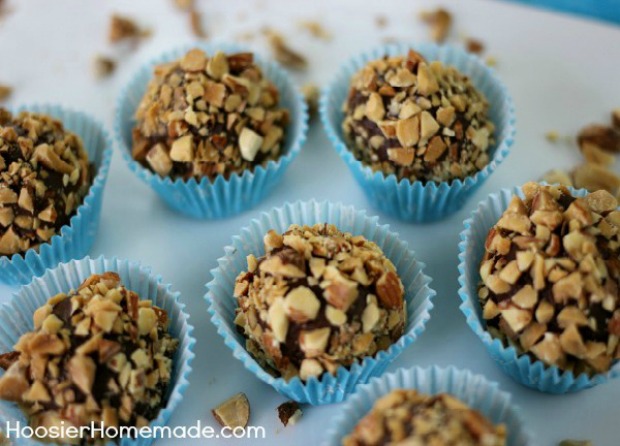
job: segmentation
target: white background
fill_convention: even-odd
[[[551,167],[570,167],[580,160],[575,146],[548,143],[543,136],[549,129],[572,135],[589,121],[607,121],[609,109],[620,106],[620,29],[498,1],[443,1],[455,15],[454,41],[463,33],[481,39],[498,61],[497,71],[513,95],[517,112],[517,138],[511,154],[464,209],[443,222],[427,225],[412,225],[384,217],[428,265],[427,273],[435,279],[433,286],[438,293],[428,329],[390,368],[453,364],[483,374],[513,394],[538,445],[553,445],[563,438],[591,439],[596,446],[617,446],[620,430],[617,412],[620,380],[573,395],[555,396],[541,394],[516,384],[496,367],[458,310],[457,279],[457,242],[463,219],[487,193],[535,179]],[[192,424],[198,419],[215,426],[209,410],[222,400],[241,390],[249,396],[252,409],[251,424],[267,428],[267,444],[317,444],[339,406],[307,408],[300,423],[284,429],[276,417],[276,407],[285,399],[245,370],[227,349],[209,321],[203,296],[204,286],[230,238],[258,214],[288,200],[318,198],[367,207],[365,198],[331,147],[316,119],[310,129],[308,142],[279,187],[260,207],[225,221],[194,221],[172,213],[149,188],[132,175],[116,152],[105,193],[100,232],[91,254],[126,257],[144,262],[182,293],[182,300],[187,303],[198,342],[191,383],[184,400],[172,417],[171,425]],[[9,13],[0,23],[0,82],[15,86],[10,105],[38,102],[54,102],[86,111],[102,120],[111,132],[116,95],[139,65],[166,49],[192,41],[185,14],[173,8],[172,0],[146,1],[8,0]],[[309,70],[294,77],[297,82],[327,83],[344,59],[379,44],[384,37],[412,40],[426,38],[426,29],[417,19],[418,12],[432,2],[403,0],[226,1],[198,0],[208,34],[214,39],[233,40],[236,35],[270,25],[283,32],[292,45],[309,57]],[[112,48],[107,42],[107,22],[112,11],[128,14],[154,30],[153,36],[134,48]],[[117,73],[106,81],[95,81],[91,71],[91,58],[100,51],[120,59]],[[298,28],[298,20],[319,19],[334,36],[331,42],[321,42]],[[373,20],[379,12],[388,17],[388,26],[380,31]],[[262,36],[249,43],[256,51],[267,52]],[[0,287],[1,300],[10,299],[10,287]],[[206,442],[186,440],[187,444],[224,444],[224,440]]]

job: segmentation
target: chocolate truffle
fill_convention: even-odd
[[[517,350],[543,362],[578,374],[584,372],[589,374],[606,372],[619,356],[618,341],[620,337],[620,303],[618,299],[618,283],[620,276],[620,214],[617,210],[617,200],[607,192],[601,190],[576,199],[564,186],[543,186],[536,183],[529,183],[523,186],[524,199],[514,196],[505,212],[489,232],[485,244],[485,253],[480,268],[481,283],[478,294],[489,333]]]
[[[123,286],[117,273],[109,272],[89,277],[76,291],[56,295],[34,313],[34,330],[21,336],[15,347],[20,356],[0,379],[0,398],[21,403],[33,428],[40,426],[90,426],[92,422],[110,427],[147,425],[165,404],[166,391],[171,379],[172,357],[179,343],[167,333],[167,313]]]
[[[206,177],[213,181],[219,174],[228,179],[232,173],[240,173],[279,158],[283,149],[285,129],[289,118],[288,111],[279,107],[279,93],[277,87],[265,78],[259,66],[255,64],[252,53],[225,54],[219,51],[210,57],[199,49],[192,49],[179,60],[156,66],[151,80],[135,114],[136,122],[133,132],[133,158],[163,177],[168,177],[185,179]]]
[[[359,421],[352,433],[343,439],[342,446],[374,446],[398,444],[456,446],[504,446],[506,442],[506,433],[504,425],[495,426],[479,412],[470,408],[461,401],[448,394],[427,395],[421,394],[414,390],[397,389],[377,400],[369,413]]]
[[[345,116],[342,126],[349,148],[357,159],[375,171],[396,175],[398,179],[407,179],[411,181],[449,181],[473,175],[489,163],[489,151],[494,143],[494,127],[488,116],[488,104],[485,98],[473,85],[468,78],[453,67],[445,65],[438,61],[429,63],[417,52],[410,50],[407,56],[386,57],[370,62],[353,76],[348,97],[343,106]]]
[[[77,135],[66,130],[61,122],[47,115],[26,112],[22,112],[15,116],[5,109],[0,108],[0,255],[10,256],[17,253],[22,253],[32,248],[37,249],[40,244],[49,242],[53,235],[59,234],[62,226],[67,225],[88,192],[92,179],[92,168],[81,140]]]
[[[247,337],[247,349],[264,367],[288,380],[298,375],[304,381],[325,371],[334,374],[339,366],[349,366],[388,347],[401,337],[405,326],[406,312],[403,285],[394,266],[377,245],[362,237],[342,232],[333,225],[319,224],[311,227],[294,225],[281,235],[272,230],[264,238],[266,254],[258,259],[251,255],[248,258],[248,269],[237,276],[234,294],[238,300],[236,323]]]

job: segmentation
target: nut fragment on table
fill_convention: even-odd
[[[371,409],[356,425],[353,430],[342,441],[343,446],[379,446],[392,444],[470,446],[505,446],[507,433],[504,424],[494,425],[483,415],[456,398],[448,394],[427,395],[419,393],[415,390],[396,389],[376,401]]]
[[[241,174],[246,171],[280,157],[284,148],[284,139],[289,120],[289,111],[280,107],[280,94],[277,87],[264,76],[260,66],[256,64],[252,53],[239,53],[227,54],[220,52],[210,55],[195,47],[179,59],[156,66],[151,80],[135,114],[136,122],[133,132],[133,158],[163,177],[168,176],[185,180],[207,177],[212,181],[220,175],[227,179],[234,173]]]
[[[299,23],[299,27],[309,32],[313,37],[324,40],[328,41],[332,39],[331,33],[326,30],[320,22],[312,20],[304,20]]]
[[[110,43],[117,43],[126,40],[133,40],[150,35],[150,31],[142,28],[131,18],[117,14],[113,14],[110,19],[108,34],[108,39]]]
[[[12,94],[13,90],[14,89],[10,86],[5,84],[0,84],[0,101],[4,101],[5,100]]]
[[[535,183],[526,183],[522,189],[524,198],[515,195],[499,220],[489,231],[485,244],[485,253],[479,268],[481,280],[478,293],[483,314],[489,333],[510,346],[514,346],[520,354],[527,354],[549,366],[554,365],[565,371],[570,370],[577,376],[581,373],[593,374],[606,372],[620,356],[620,304],[618,297],[620,274],[620,214],[616,198],[604,190],[599,190],[580,198],[574,197],[564,186],[546,186]]]
[[[592,124],[582,129],[578,134],[577,139],[579,146],[583,146],[585,144],[590,144],[604,151],[613,152],[620,152],[620,130],[610,126],[596,124]]]
[[[465,44],[466,50],[471,53],[479,55],[480,54],[484,52],[485,48],[485,47],[482,41],[470,37],[466,39]]]
[[[195,1],[193,0],[174,0],[174,3],[177,8],[185,11],[189,11],[193,9]]]
[[[25,252],[29,249],[37,249],[41,244],[49,242],[54,235],[60,233],[62,227],[68,224],[87,194],[92,181],[94,169],[89,160],[88,155],[79,136],[65,129],[61,122],[48,115],[23,111],[16,115],[0,107],[0,255],[7,256]]]
[[[430,62],[414,50],[409,50],[407,55],[390,57],[386,56],[368,63],[352,77],[348,96],[343,104],[344,118],[342,125],[343,133],[348,146],[357,160],[377,171],[386,175],[395,174],[398,179],[407,179],[411,181],[448,181],[469,177],[484,168],[489,163],[489,153],[494,144],[494,125],[489,116],[489,104],[483,94],[477,90],[468,78],[453,67],[437,61]]]
[[[201,13],[194,9],[191,9],[189,16],[190,24],[190,28],[194,36],[203,39],[207,37],[207,34],[204,28],[202,17]]]
[[[311,116],[315,115],[318,110],[319,99],[320,95],[320,91],[317,85],[312,83],[305,83],[301,88],[302,93],[307,104],[309,112]]]
[[[283,403],[277,407],[278,417],[285,427],[289,425],[295,425],[303,415],[300,405],[295,401],[288,401]]]
[[[288,380],[298,376],[303,382],[327,372],[335,375],[340,366],[347,367],[388,348],[403,335],[406,319],[406,307],[404,287],[393,264],[376,244],[361,236],[343,232],[331,224],[317,224],[313,226],[291,225],[283,235],[271,230],[264,237],[265,255],[259,258],[252,255],[247,258],[248,268],[237,276],[234,291],[238,304],[235,322],[247,338],[246,348],[267,371]]]
[[[119,275],[113,272],[91,275],[76,290],[55,295],[35,311],[33,316],[34,330],[22,335],[14,347],[20,356],[0,379],[0,398],[19,403],[27,414],[31,427],[89,426],[93,423],[103,422],[107,427],[134,426],[139,427],[146,426],[166,404],[167,388],[171,379],[173,355],[178,346],[178,340],[172,338],[167,331],[168,320],[167,313],[122,285]],[[85,438],[86,443],[96,438]]]
[[[433,11],[423,11],[420,16],[423,22],[429,25],[430,29],[430,35],[432,40],[438,43],[441,43],[445,41],[452,27],[452,15],[445,9],[439,8]]]
[[[250,406],[249,401],[244,393],[237,393],[217,406],[212,410],[212,414],[220,425],[224,427],[228,427],[232,429],[239,427],[245,428],[249,422],[250,412]]]
[[[96,55],[94,59],[93,64],[93,68],[95,77],[100,79],[102,78],[109,77],[113,73],[116,68],[116,62],[112,59],[108,57],[100,55]]]
[[[374,21],[374,22],[377,27],[377,28],[381,29],[385,28],[388,24],[388,20],[386,16],[384,15],[376,15]]]
[[[284,37],[278,32],[271,30],[267,30],[266,33],[269,44],[275,59],[283,65],[291,69],[300,70],[307,68],[307,60],[303,55],[289,47],[285,42]]]

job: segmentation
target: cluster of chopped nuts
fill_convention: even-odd
[[[349,94],[343,106],[345,117],[342,125],[344,134],[355,157],[375,170],[413,181],[447,181],[464,178],[474,174],[489,163],[489,151],[494,143],[494,126],[488,116],[489,105],[484,97],[462,73],[437,61],[430,64],[418,53],[410,49],[407,57],[386,57],[371,62],[353,76]]]
[[[221,426],[233,429],[240,427],[245,428],[249,422],[250,414],[250,406],[248,398],[244,393],[240,392],[227,399],[212,410],[212,414],[216,420]]]
[[[399,444],[455,446],[504,446],[506,442],[506,430],[503,424],[495,426],[484,416],[461,401],[448,394],[427,395],[421,394],[414,390],[397,389],[377,400],[369,413],[361,419],[352,432],[343,439],[343,446],[373,446]]]
[[[61,122],[49,116],[35,113],[23,112],[15,116],[5,109],[0,108],[0,255],[10,256],[38,246],[49,241],[55,235],[59,233],[62,226],[67,225],[86,195],[92,181],[93,168],[89,163],[88,156],[79,137],[75,134],[65,130]]]
[[[582,129],[577,136],[577,142],[585,161],[569,172],[556,169],[549,171],[543,175],[542,180],[551,184],[557,183],[563,185],[586,189],[591,192],[603,189],[620,198],[620,177],[610,169],[615,162],[614,154],[620,152],[620,109],[614,109],[611,115],[611,125],[592,124]],[[559,139],[557,132],[548,132],[547,137],[552,143]]]
[[[264,237],[266,255],[257,259],[252,254],[248,258],[248,270],[237,277],[234,294],[238,301],[236,323],[247,337],[247,349],[267,370],[278,372],[286,381],[298,375],[304,381],[313,376],[318,377],[325,371],[335,374],[339,366],[347,367],[365,357],[386,349],[403,334],[406,315],[403,285],[394,266],[377,245],[363,237],[341,232],[333,225],[319,224],[312,227],[293,225],[281,236],[271,229]]]
[[[139,300],[138,295],[122,286],[116,272],[90,276],[74,293],[56,295],[34,313],[34,331],[24,334],[14,347],[20,355],[0,379],[0,398],[21,403],[33,428],[40,426],[90,426],[91,422],[102,423],[107,427],[132,426],[146,426],[158,413],[165,403],[166,390],[171,378],[172,357],[179,343],[167,333],[167,313],[146,300]]]
[[[261,69],[255,64],[251,53],[226,54],[219,52],[209,58],[201,49],[192,49],[179,60],[156,66],[154,70],[154,79],[150,82],[135,114],[137,121],[133,131],[133,157],[160,175],[183,179],[207,177],[213,181],[218,174],[227,178],[234,173],[239,173],[278,158],[282,153],[285,129],[289,119],[288,111],[279,107],[279,90],[268,80],[264,78]]]
[[[478,293],[489,333],[533,358],[578,374],[584,372],[590,374],[606,372],[620,355],[620,303],[618,299],[618,282],[620,278],[620,213],[617,200],[606,191],[593,192],[583,198],[574,198],[564,186],[542,186],[536,183],[528,183],[522,187],[525,199],[514,196],[505,212],[488,234],[485,244],[485,254],[480,266],[481,283]]]

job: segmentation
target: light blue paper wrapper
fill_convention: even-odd
[[[218,260],[218,267],[211,271],[213,278],[207,285],[208,291],[206,297],[212,321],[235,357],[241,361],[245,367],[263,381],[271,385],[279,392],[296,401],[316,405],[340,402],[355,389],[356,385],[367,381],[370,377],[380,375],[390,363],[394,359],[423,332],[433,307],[432,298],[436,293],[429,286],[431,279],[423,273],[424,264],[416,260],[415,255],[397,235],[389,230],[387,225],[379,225],[377,217],[368,217],[364,211],[356,211],[353,207],[323,202],[310,201],[290,203],[266,213],[255,219],[234,238],[231,245],[225,248],[226,255]],[[237,332],[234,322],[237,303],[233,295],[235,280],[239,272],[247,270],[246,255],[253,254],[259,256],[264,254],[263,237],[271,228],[282,234],[291,224],[312,225],[317,223],[332,223],[345,232],[364,236],[377,244],[394,264],[405,287],[407,306],[407,321],[404,335],[386,351],[379,352],[373,357],[367,357],[360,363],[356,363],[349,368],[340,367],[336,376],[325,373],[318,379],[314,377],[304,383],[297,377],[287,382],[282,378],[275,378],[262,368],[245,349],[245,338]]]
[[[453,367],[443,368],[434,366],[429,368],[398,369],[396,372],[387,374],[382,377],[373,379],[367,384],[360,386],[355,394],[344,405],[332,422],[323,445],[328,446],[340,446],[343,437],[351,433],[356,425],[372,408],[377,399],[396,389],[413,389],[425,394],[448,393],[480,412],[495,424],[504,423],[507,430],[507,446],[528,446],[532,444],[531,434],[524,427],[520,411],[511,401],[511,395],[499,389],[497,383],[486,380],[483,376],[473,374],[469,371],[457,369]]]
[[[477,57],[455,47],[447,46],[440,46],[430,43],[394,44],[385,45],[351,59],[341,67],[333,81],[323,90],[320,102],[321,119],[328,137],[336,151],[344,161],[373,206],[390,215],[410,222],[427,222],[441,219],[460,209],[466,201],[497,167],[507,155],[514,140],[515,130],[515,119],[513,102],[508,92],[492,70]],[[490,105],[490,117],[495,126],[495,145],[489,152],[490,162],[480,171],[464,180],[455,180],[451,182],[412,182],[406,179],[399,181],[394,174],[386,175],[381,172],[376,172],[356,159],[352,152],[348,149],[342,132],[343,113],[342,106],[349,92],[351,77],[370,61],[378,59],[386,55],[406,55],[409,49],[415,49],[431,61],[437,60],[455,67],[470,77],[474,85],[485,95]]]
[[[579,391],[602,383],[620,375],[620,363],[614,364],[609,372],[590,377],[584,373],[576,376],[570,371],[562,371],[556,366],[549,367],[539,360],[534,360],[525,354],[519,355],[514,347],[507,347],[498,339],[492,337],[486,330],[477,294],[478,286],[480,280],[479,267],[484,254],[484,243],[488,232],[499,219],[507,207],[512,197],[516,194],[523,198],[523,194],[519,186],[512,189],[503,189],[498,193],[490,195],[480,203],[470,218],[464,221],[464,230],[460,233],[459,254],[459,295],[462,301],[460,308],[466,318],[467,323],[482,341],[488,352],[504,372],[523,385],[546,393],[560,394]],[[570,189],[574,196],[584,196],[588,191]]]
[[[142,266],[138,263],[114,258],[108,259],[101,257],[94,259],[86,258],[60,264],[15,293],[11,301],[0,306],[0,352],[12,351],[15,344],[21,335],[33,329],[33,315],[36,309],[46,303],[48,299],[56,294],[76,289],[90,275],[113,271],[119,273],[123,285],[137,293],[142,300],[150,299],[157,306],[167,311],[169,320],[168,332],[179,341],[179,347],[173,359],[172,377],[168,389],[167,405],[160,410],[158,416],[150,423],[151,427],[166,425],[172,413],[181,401],[189,383],[188,378],[192,369],[190,364],[195,356],[193,350],[196,342],[192,335],[193,328],[188,322],[189,317],[179,299],[179,293],[171,291],[169,284],[162,284],[160,276],[154,276],[149,268]],[[18,421],[23,426],[27,426],[27,420],[22,410],[14,403],[0,400],[0,429],[4,430],[8,421],[13,428]],[[123,438],[120,442],[120,446],[147,446],[153,443],[153,438]],[[43,444],[33,439],[14,438],[15,444],[27,446],[39,446]],[[114,446],[114,442],[110,441],[105,446]]]
[[[49,268],[55,267],[58,263],[81,257],[87,254],[93,243],[98,229],[104,188],[108,173],[112,155],[112,143],[108,134],[101,124],[87,114],[55,105],[42,104],[20,107],[12,111],[17,113],[23,110],[48,114],[60,120],[66,129],[76,133],[82,140],[90,160],[96,167],[95,177],[87,195],[68,225],[62,227],[59,235],[53,236],[49,243],[42,244],[38,250],[30,249],[26,253],[0,257],[0,282],[12,285],[25,284],[31,281],[33,277],[40,276]]]
[[[132,139],[131,132],[135,123],[134,114],[143,96],[155,65],[181,58],[191,48],[200,48],[210,56],[219,50],[228,53],[247,51],[247,49],[233,44],[219,43],[197,43],[168,51],[141,67],[121,93],[118,99],[115,118],[115,133],[122,155],[132,171],[142,180],[151,186],[166,204],[176,211],[191,217],[203,219],[216,219],[228,217],[248,210],[264,199],[281,180],[286,169],[298,154],[305,141],[308,127],[308,113],[306,104],[288,75],[277,63],[266,60],[255,53],[254,60],[261,67],[264,76],[276,85],[280,93],[280,106],[290,111],[290,122],[286,130],[282,156],[277,161],[269,161],[266,166],[256,166],[252,172],[246,171],[241,174],[234,173],[227,181],[223,176],[219,176],[212,182],[207,178],[203,178],[199,181],[193,178],[187,181],[180,179],[163,178],[134,160],[131,155]]]

